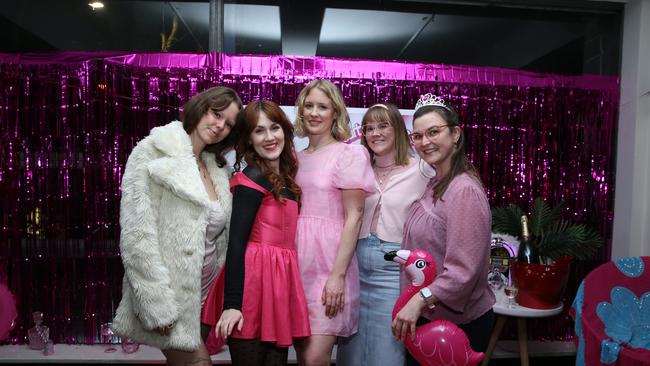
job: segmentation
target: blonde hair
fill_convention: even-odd
[[[397,107],[391,104],[383,104],[379,103],[369,107],[362,119],[362,127],[371,122],[388,122],[393,128],[395,136],[394,143],[394,147],[396,152],[395,157],[395,164],[403,166],[407,166],[412,152],[407,132],[403,118]],[[361,139],[361,143],[368,151],[371,157],[374,158],[374,153],[367,143],[366,137],[362,134]]]
[[[306,97],[313,89],[317,88],[324,93],[330,100],[335,113],[335,118],[332,125],[331,132],[332,136],[338,141],[343,141],[349,138],[351,135],[349,124],[350,120],[340,89],[330,81],[322,79],[316,79],[303,88],[298,97],[296,103],[297,111],[295,121],[295,134],[300,137],[307,137],[303,116],[304,106]]]

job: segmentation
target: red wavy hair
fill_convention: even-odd
[[[257,165],[273,187],[271,192],[278,201],[285,202],[285,198],[280,195],[284,186],[295,195],[296,200],[300,205],[301,190],[295,180],[298,169],[298,162],[295,154],[293,141],[294,135],[293,125],[289,121],[286,115],[276,103],[266,100],[251,101],[238,115],[238,121],[235,128],[236,137],[235,148],[236,154],[235,171],[240,170],[242,160],[249,164]],[[267,161],[257,154],[250,142],[250,137],[257,125],[262,112],[268,119],[280,125],[284,134],[284,146],[279,158],[279,175],[270,167]]]

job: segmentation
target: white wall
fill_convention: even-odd
[[[630,0],[625,4],[621,80],[621,92],[616,173],[614,223],[613,242],[611,255],[613,260],[627,256],[650,255],[650,0]]]

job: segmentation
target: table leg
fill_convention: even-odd
[[[517,318],[518,337],[520,352],[520,356],[521,366],[529,366],[529,360],[527,340],[526,318]]]
[[[491,335],[488,346],[486,350],[484,359],[481,366],[487,366],[495,347],[498,340],[500,334],[505,324],[507,317],[503,315],[498,315],[497,313],[496,317],[496,321],[495,326]]]

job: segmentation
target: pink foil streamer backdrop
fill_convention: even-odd
[[[121,296],[122,269],[118,245],[119,186],[126,158],[135,144],[153,128],[178,117],[180,107],[191,95],[214,85],[227,85],[237,90],[245,102],[260,98],[271,99],[282,105],[293,105],[303,85],[316,78],[328,78],[341,88],[349,107],[365,107],[378,102],[391,102],[402,108],[412,108],[420,93],[435,92],[458,109],[467,135],[469,155],[480,171],[492,205],[515,203],[527,208],[536,196],[567,203],[566,216],[595,226],[607,241],[595,261],[575,264],[564,304],[570,304],[580,279],[593,267],[609,259],[613,212],[614,151],[618,108],[618,78],[597,76],[561,76],[485,67],[304,57],[208,54],[129,54],[110,52],[70,52],[27,54],[0,54],[0,160],[0,193],[3,198],[0,247],[0,280],[6,280],[16,296],[21,319],[11,336],[10,343],[25,343],[32,310],[43,311],[55,343],[98,343],[100,325],[110,321]],[[566,315],[530,323],[531,339],[569,340],[573,336],[571,322]]]

